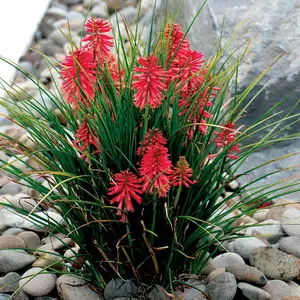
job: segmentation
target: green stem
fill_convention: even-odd
[[[182,187],[180,185],[179,188],[178,188],[176,196],[174,202],[174,211],[176,209],[180,195],[181,191],[182,191]]]

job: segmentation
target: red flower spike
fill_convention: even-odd
[[[137,149],[137,155],[143,155],[146,153],[148,146],[155,145],[155,144],[166,145],[167,143],[167,141],[163,136],[160,130],[156,128],[153,130],[149,129],[147,133],[143,142],[139,142],[139,144],[142,146]]]
[[[85,46],[94,56],[97,61],[103,59],[108,58],[110,53],[110,48],[114,46],[113,37],[108,34],[112,28],[109,22],[103,20],[99,18],[93,19],[92,17],[85,25],[85,31],[90,34],[86,36],[81,40],[85,43]]]
[[[92,146],[93,146],[97,149],[94,153],[99,153],[100,151],[99,147],[100,143],[99,138],[97,138],[95,133],[92,133],[89,127],[86,119],[84,119],[83,123],[80,124],[78,129],[74,136],[75,138],[74,142],[73,143],[79,150],[84,151],[85,151],[87,147]]]
[[[169,41],[169,51],[167,63],[171,58],[175,54],[174,58],[179,57],[186,54],[186,52],[190,49],[190,45],[188,41],[184,36],[185,34],[181,30],[180,24],[176,24],[172,25],[168,24],[165,30],[164,35],[165,39]]]
[[[143,192],[145,192],[150,188],[149,193],[152,194],[156,191],[158,192],[158,198],[166,197],[168,192],[170,188],[170,185],[168,176],[171,172],[172,163],[169,159],[168,149],[162,145],[158,144],[155,144],[148,147],[146,152],[141,161],[139,170],[144,184],[143,188]]]
[[[181,186],[183,185],[187,187],[187,189],[191,185],[196,183],[198,181],[189,179],[191,178],[193,174],[193,170],[189,166],[189,165],[184,156],[181,156],[176,164],[177,166],[173,168],[172,172],[169,177],[170,183],[171,185],[176,186]]]
[[[63,67],[60,73],[61,75],[61,79],[63,80],[61,88],[63,94],[69,104],[74,104],[77,109],[80,102],[85,104],[89,106],[91,101],[94,97],[94,87],[96,80],[96,63],[93,59],[93,57],[90,53],[83,49],[77,49],[73,52],[66,56],[64,61],[62,64]]]
[[[219,132],[214,132],[214,134],[218,136],[217,137],[214,142],[218,147],[222,148],[227,147],[234,142],[236,135],[235,129],[235,125],[233,123],[229,122],[225,124],[223,124],[224,129],[223,129]],[[234,152],[240,152],[240,144],[235,144],[228,150],[228,154],[227,157],[229,158],[236,159],[239,157],[236,155],[232,155],[229,153]],[[216,154],[213,154],[209,156],[209,158],[213,158],[217,156]]]
[[[142,191],[142,186],[140,182],[141,180],[137,178],[138,177],[127,169],[126,171],[122,171],[114,175],[114,180],[111,184],[111,186],[108,190],[108,196],[114,196],[110,201],[111,204],[118,203],[118,209],[117,215],[122,215],[121,222],[125,222],[126,218],[125,212],[134,212],[133,200],[139,204],[143,203],[140,194],[144,193]]]
[[[133,81],[132,88],[138,91],[135,95],[134,100],[135,106],[139,108],[145,108],[147,104],[152,108],[156,108],[160,106],[163,96],[162,92],[166,92],[166,86],[164,83],[165,72],[158,64],[158,58],[149,55],[146,59],[142,57],[138,59],[138,63],[143,67],[135,67],[134,71],[141,74],[135,74],[133,77]]]

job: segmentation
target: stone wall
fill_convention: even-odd
[[[246,87],[262,72],[275,61],[278,56],[283,55],[272,67],[253,92],[256,92],[266,85],[265,89],[247,111],[242,123],[247,125],[252,123],[272,106],[289,94],[293,93],[276,112],[282,111],[279,118],[283,117],[295,106],[294,113],[300,113],[300,104],[296,104],[300,97],[299,83],[300,75],[300,0],[209,0],[201,13],[188,36],[192,46],[207,55],[219,36],[224,16],[225,18],[223,37],[224,43],[237,27],[245,21],[232,45],[235,49],[242,49],[251,39],[251,50],[239,72],[239,92]],[[266,162],[271,159],[293,152],[300,151],[300,139],[287,142],[279,143],[257,152],[241,167],[241,171],[245,171],[252,167]],[[203,3],[203,0],[184,0],[177,20],[185,30]],[[260,176],[266,172],[277,171],[300,163],[300,154],[287,159],[276,162],[269,166],[251,173],[251,177],[245,178],[246,180]],[[270,183],[293,176],[300,178],[300,167],[267,177],[262,183]],[[300,123],[298,117],[298,122],[284,131],[283,135],[295,133],[299,133]],[[300,193],[295,193],[289,197],[300,201]],[[180,0],[170,0],[170,6],[174,4],[178,7]],[[264,131],[258,138],[262,137],[268,132]]]

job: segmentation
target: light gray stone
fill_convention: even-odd
[[[235,253],[225,253],[217,256],[212,260],[212,262],[216,267],[217,268],[225,268],[230,265],[238,263],[242,264],[246,264],[245,263],[242,257]]]
[[[56,275],[47,273],[47,271],[43,271],[43,269],[41,268],[32,268],[28,270],[22,275],[21,281],[20,279],[19,284],[19,286],[23,291],[29,295],[37,297],[40,296],[44,296],[48,294],[54,289],[56,282]]]
[[[207,285],[207,292],[213,300],[230,300],[234,299],[237,289],[237,283],[235,277],[230,273],[225,272],[225,273],[217,277],[211,282]]]
[[[278,116],[272,118],[269,122],[282,119],[290,109],[294,108],[293,114],[300,113],[300,105],[295,106],[300,96],[298,85],[300,78],[300,62],[297,58],[300,48],[298,40],[299,32],[298,20],[299,0],[286,1],[278,0],[242,0],[238,1],[228,0],[216,0],[207,2],[188,35],[189,41],[193,47],[208,55],[222,31],[222,47],[233,34],[238,26],[246,22],[240,29],[235,37],[230,50],[237,49],[233,54],[232,60],[236,59],[243,52],[249,41],[252,41],[250,50],[244,62],[239,68],[239,94],[270,65],[276,60],[278,56],[284,54],[272,67],[268,73],[259,83],[248,98],[252,96],[268,83],[264,90],[247,109],[247,113],[239,122],[247,127],[261,117],[268,109],[290,94],[287,100],[275,112],[282,111]],[[244,176],[238,180],[243,183],[249,183],[249,176],[254,180],[269,173],[274,172],[273,174],[251,185],[257,187],[283,180],[282,184],[286,185],[286,178],[292,178],[299,173],[299,165],[300,154],[268,164],[261,168],[255,169],[249,174],[248,170],[278,157],[298,151],[300,147],[300,139],[296,139],[288,141],[277,143],[261,149],[257,149],[256,153],[250,156],[239,169],[238,173],[248,173],[248,176]],[[185,31],[204,2],[203,0],[190,0],[184,2],[176,21],[182,24]],[[247,144],[256,142],[267,134],[275,126],[271,126],[247,141]],[[281,133],[282,135],[295,134],[299,133],[299,123],[296,122]],[[174,4],[176,8],[179,7],[180,0],[169,1],[170,7]],[[299,198],[298,193],[289,195],[295,200]],[[164,0],[161,9],[163,9],[167,0]],[[285,170],[290,166],[298,166],[291,169]],[[225,15],[224,29],[222,23]]]
[[[50,16],[55,19],[60,19],[65,18],[67,14],[67,10],[63,7],[51,6],[53,7],[50,7],[47,11],[46,15],[49,16]]]
[[[35,208],[37,202],[27,195],[22,193],[18,193],[20,194],[16,194],[11,201],[11,202],[15,207],[24,209],[25,210],[29,212],[30,212],[34,209],[35,213],[36,211],[40,211],[40,208],[38,207]]]
[[[268,278],[273,279],[278,279],[282,280],[287,281],[291,280],[297,277],[299,272],[299,263],[296,257],[287,254],[279,250],[268,247],[260,247],[253,249],[251,254],[249,260],[251,266],[255,267],[265,274]]]
[[[266,247],[266,244],[262,241],[259,239],[255,237],[247,237],[245,238],[240,238],[235,240],[233,244],[233,248],[234,252],[238,254],[243,258],[247,260],[249,260],[250,255],[253,249],[255,248],[262,247]]]
[[[296,236],[300,237],[300,212],[298,209],[292,208],[288,208],[290,209],[285,210],[282,215],[281,220],[283,230],[290,236]]]
[[[3,236],[12,235],[16,235],[22,232],[24,232],[24,230],[20,228],[9,228],[3,232],[2,235]]]
[[[62,275],[57,279],[56,284],[57,291],[60,297],[65,300],[75,300],[79,299],[90,300],[101,300],[101,298],[93,291],[88,287],[88,283],[81,279],[77,278],[67,275]]]
[[[242,292],[245,297],[250,300],[267,300],[271,299],[271,295],[267,292],[262,289],[249,284],[248,283],[240,282],[239,284],[238,282],[238,287]]]
[[[106,18],[107,14],[107,9],[106,4],[102,2],[103,3],[98,4],[94,6],[93,7],[91,11],[92,16],[96,17],[105,18]]]
[[[281,300],[286,296],[291,296],[291,289],[288,284],[280,280],[269,280],[266,286],[263,287],[263,289],[271,295],[271,299],[274,300]]]
[[[17,248],[21,248],[25,249],[26,248],[26,244],[25,244],[24,240],[19,237],[15,235],[7,235],[5,236],[0,236],[0,249],[6,249],[4,248],[10,249]]]
[[[225,268],[221,268],[217,269],[213,271],[210,273],[209,274],[207,277],[207,282],[209,283],[215,279],[217,277],[225,273]]]
[[[300,258],[300,237],[292,236],[288,237],[286,237],[281,239],[279,243],[279,249],[287,253],[295,256],[299,258]]]
[[[16,271],[28,266],[33,263],[36,259],[34,256],[28,254],[24,251],[20,250],[0,250],[0,272],[5,274],[7,273]]]
[[[300,298],[300,287],[298,283],[297,285],[297,283],[293,281],[291,281],[287,282],[287,283],[291,289],[291,295],[294,296],[299,296]]]
[[[231,265],[226,267],[226,272],[228,272],[234,275],[236,279],[236,280],[249,283],[256,285],[262,286],[266,285],[267,281],[267,279],[263,273],[255,267],[251,267],[247,265],[243,264],[234,264],[236,265]]]
[[[255,232],[257,238],[257,233],[260,233],[260,236],[264,238],[270,242],[270,243],[274,243],[277,241],[284,235],[281,228],[281,224],[280,221],[276,220],[266,220],[256,225],[258,226],[253,226],[248,228],[245,235],[251,236]]]

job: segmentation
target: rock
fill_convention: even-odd
[[[46,296],[44,297],[38,297],[33,300],[59,300],[56,298]]]
[[[10,300],[9,297],[10,299],[10,295],[0,293],[0,300]]]
[[[122,297],[126,297],[131,298],[129,297],[134,297],[137,292],[137,287],[132,281],[128,280],[116,279],[112,279],[111,282],[110,280],[104,290],[104,298],[107,300],[114,300],[115,298]]]
[[[106,18],[107,14],[107,8],[105,3],[101,3],[99,4],[98,4],[94,6],[93,7],[91,11],[92,16],[99,18]]]
[[[234,299],[237,289],[237,283],[235,277],[230,273],[225,272],[225,273],[219,276],[214,280],[207,285],[207,292],[213,300],[230,300]]]
[[[182,290],[177,290],[175,291],[176,299],[193,300],[203,300],[207,299],[206,295],[205,294],[206,285],[202,284],[203,285],[198,285],[194,287],[196,288],[191,287],[187,287]],[[128,299],[127,297],[126,299]]]
[[[52,17],[52,19],[56,19],[56,20],[64,18],[67,16],[67,10],[63,7],[51,6],[53,7],[51,7],[47,10],[46,15]]]
[[[206,261],[201,270],[201,274],[203,275],[207,275],[218,268],[213,262],[214,261],[210,258],[209,257],[208,261]]]
[[[9,113],[8,111],[5,107],[1,106],[0,107],[0,126],[2,126],[6,124],[10,124],[10,122],[7,117],[8,115],[9,117]]]
[[[67,42],[69,38],[73,38],[73,36],[77,35],[73,32],[71,32],[67,29],[55,29],[49,36],[49,40],[50,40],[56,44],[61,47]]]
[[[150,291],[148,291],[147,299],[150,300],[170,300],[171,298],[166,294],[167,292],[164,288],[158,285],[155,285],[151,287]]]
[[[27,170],[28,168],[28,166],[26,164],[27,158],[24,158],[24,155],[18,155],[14,156],[11,156],[7,162],[9,164],[15,168],[16,168],[23,172]]]
[[[0,236],[0,249],[4,249],[6,248],[10,249],[17,248],[26,248],[26,244],[25,243],[21,238],[14,235],[8,235],[4,236]]]
[[[9,228],[3,232],[2,235],[3,236],[12,235],[16,235],[22,232],[24,232],[24,230],[19,228]]]
[[[291,281],[287,282],[287,283],[291,289],[291,295],[294,296],[300,296],[300,287],[297,283],[293,281]]]
[[[249,260],[250,255],[253,249],[260,247],[265,247],[267,246],[264,242],[259,239],[255,237],[249,237],[247,238],[239,238],[234,241],[233,246],[234,252],[238,254],[243,258],[247,260]]]
[[[34,256],[28,254],[24,251],[20,250],[16,251],[17,250],[1,250],[0,253],[0,273],[7,273],[16,271],[28,266],[33,263],[36,259]]]
[[[53,43],[53,41],[49,40],[41,40],[38,44],[39,47],[41,52],[47,56],[55,56],[55,54],[60,53],[62,52],[62,48],[58,46],[59,45]]]
[[[257,226],[249,227],[246,231],[246,235],[250,235],[249,236],[253,235],[253,232],[258,232],[260,233],[262,237],[266,238],[270,243],[274,243],[280,239],[283,235],[283,234],[280,221],[276,220],[266,220],[262,222]],[[258,235],[255,236],[258,237]]]
[[[67,275],[61,275],[57,280],[56,285],[57,291],[61,299],[68,300],[84,299],[85,300],[101,300],[101,298],[93,291],[88,287],[88,283],[86,282],[82,279],[77,278]]]
[[[0,195],[9,194],[16,194],[20,192],[21,190],[21,186],[18,184],[14,182],[9,182],[3,186],[0,190]]]
[[[20,69],[26,73],[32,73],[34,72],[34,68],[32,63],[28,61],[21,61],[23,62],[19,62],[18,65]]]
[[[236,191],[240,186],[241,185],[237,182],[239,181],[233,180],[229,182],[226,187],[227,188],[232,191]]]
[[[267,279],[263,273],[256,268],[243,264],[237,264],[233,265],[229,265],[226,269],[226,272],[228,272],[234,275],[236,279],[236,280],[245,282],[250,283],[256,285],[262,286],[266,285],[267,281]]]
[[[70,10],[67,14],[66,18],[69,20],[78,19],[82,19],[84,22],[85,18],[84,15],[80,12],[74,10]]]
[[[281,218],[282,227],[284,231],[285,232],[290,236],[299,236],[300,238],[300,211],[294,208],[290,208],[286,210],[285,210]]]
[[[18,283],[21,278],[21,277],[18,273],[12,272],[11,272],[0,278],[0,292],[3,293],[15,292],[19,287]]]
[[[279,243],[279,249],[287,253],[295,256],[299,258],[300,258],[300,237],[292,236],[288,237],[286,237],[281,239]]]
[[[78,4],[82,1],[80,0],[59,0],[60,2],[64,4],[69,6],[73,5]]]
[[[253,216],[253,217],[256,221],[261,222],[266,221],[264,220],[268,219],[267,217],[270,211],[270,209],[260,209],[262,210],[258,210]]]
[[[291,289],[288,285],[288,284],[280,280],[269,280],[266,286],[263,287],[263,289],[271,295],[271,299],[274,300],[281,300],[286,296],[291,296]]]
[[[284,300],[300,300],[300,297],[298,296],[287,296],[282,299]]]
[[[239,288],[242,292],[242,294],[247,298],[245,299],[254,300],[267,300],[271,299],[271,295],[267,292],[262,289],[249,284],[248,283],[240,282],[238,285],[238,290]]]
[[[31,268],[23,274],[22,278],[19,282],[19,286],[23,291],[29,295],[37,297],[40,296],[44,296],[48,294],[54,289],[56,281],[56,276],[53,274],[45,273],[48,271],[43,271],[43,269],[41,268]]]
[[[67,245],[71,245],[73,242],[70,238],[65,235],[57,233],[58,234],[53,235],[49,235],[47,238],[43,239],[43,244],[39,249],[44,251],[51,250],[57,250],[62,248],[66,246]]]
[[[215,279],[217,277],[225,273],[225,268],[221,268],[217,269],[213,271],[210,273],[209,274],[207,277],[207,282],[209,283]]]
[[[46,251],[48,252],[40,253],[40,258],[35,261],[32,265],[33,267],[37,267],[44,268],[51,265],[51,268],[59,269],[63,269],[64,267],[63,261],[59,253],[55,251],[51,250]]]
[[[38,235],[34,232],[30,231],[24,231],[26,232],[22,232],[18,234],[17,233],[17,237],[22,238],[25,243],[27,249],[31,249],[33,250],[37,249],[40,245],[40,239]]]
[[[25,194],[19,193],[20,194],[16,194],[11,201],[11,202],[15,207],[24,209],[25,210],[29,212],[30,212],[35,208],[36,209],[33,211],[40,211],[40,209],[39,207],[35,207],[36,205],[38,203],[29,196]]]
[[[242,257],[235,253],[224,253],[226,254],[221,254],[215,257],[212,261],[212,262],[216,267],[217,268],[225,268],[230,265],[238,263],[242,264],[246,264],[245,263]]]
[[[285,205],[278,205],[276,202],[276,206],[271,207],[270,210],[267,215],[267,219],[279,220],[280,221],[282,216],[284,212],[287,208]]]
[[[251,266],[255,267],[265,274],[268,278],[273,279],[278,279],[286,281],[292,280],[298,276],[299,264],[296,258],[281,251],[270,247],[260,247],[252,250],[249,260]]]

